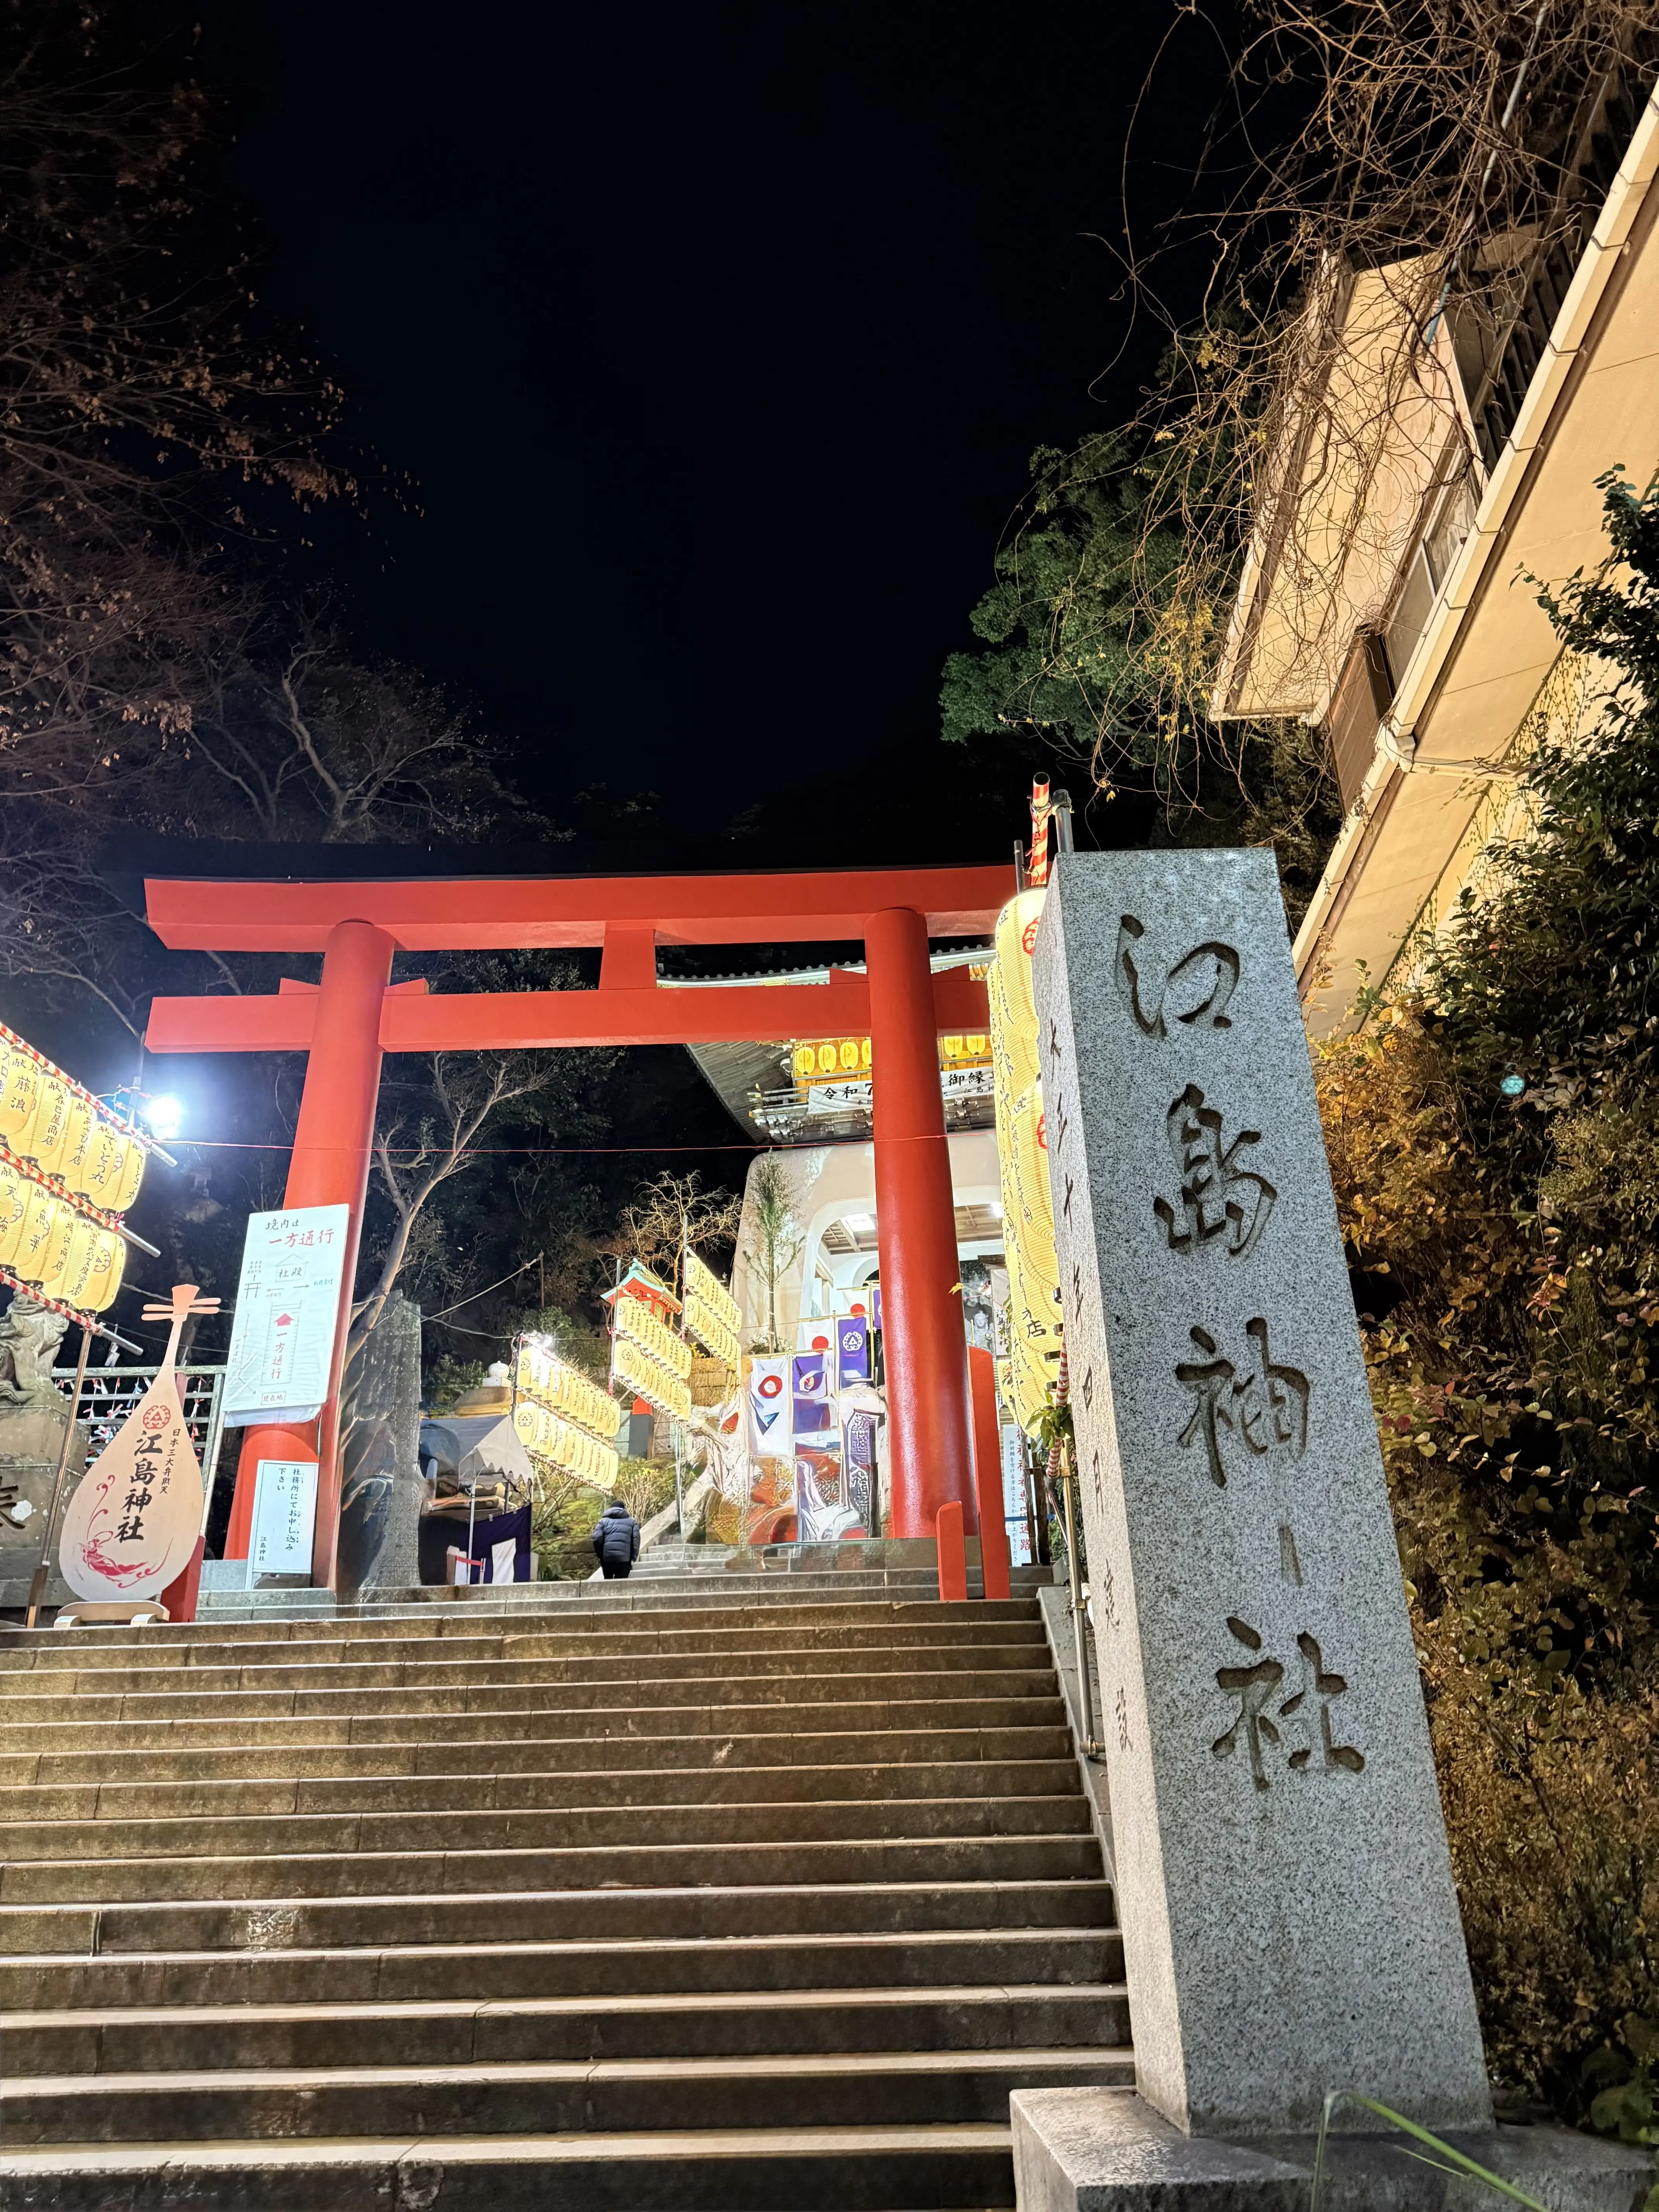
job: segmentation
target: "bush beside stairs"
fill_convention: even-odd
[[[787,2212],[1012,2205],[1008,2096],[1013,2087],[1131,2082],[1120,1942],[1036,1599],[940,1605],[924,1578],[836,1575],[658,1577],[586,1591],[297,1613],[133,1631],[0,1632],[0,2194],[11,2211],[191,2207],[191,2212],[446,2212],[519,2206]]]

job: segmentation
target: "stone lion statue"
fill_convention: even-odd
[[[0,1401],[61,1411],[64,1401],[50,1377],[54,1358],[68,1326],[67,1319],[20,1291],[0,1319]]]

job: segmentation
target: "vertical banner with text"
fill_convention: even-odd
[[[295,1424],[315,1419],[327,1398],[349,1218],[349,1206],[340,1204],[255,1214],[249,1222],[229,1350],[222,1420],[226,1427]]]

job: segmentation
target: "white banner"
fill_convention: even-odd
[[[745,1387],[750,1450],[755,1459],[793,1459],[792,1405],[789,1385],[789,1358],[786,1355],[755,1357]]]
[[[312,1570],[318,1470],[315,1462],[259,1461],[258,1464],[248,1559],[249,1580],[261,1573],[309,1575]]]
[[[263,1422],[300,1422],[315,1419],[327,1396],[349,1218],[349,1206],[340,1204],[253,1215],[249,1223],[228,1358],[222,1420],[227,1428]]]
[[[1021,1431],[1014,1425],[1004,1424],[1000,1429],[1002,1491],[1012,1565],[1031,1565],[1030,1527],[1028,1516],[1028,1497],[1025,1446]]]

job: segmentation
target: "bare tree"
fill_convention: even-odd
[[[23,0],[9,24],[11,61],[0,73],[0,749],[23,744],[88,763],[142,725],[164,731],[187,726],[189,703],[178,670],[238,618],[240,594],[222,556],[227,530],[253,535],[247,491],[273,487],[307,505],[355,489],[322,453],[338,421],[341,393],[317,368],[246,334],[241,319],[251,299],[246,253],[194,174],[212,134],[209,101],[184,73],[175,82],[112,12]]]
[[[689,1247],[730,1242],[737,1236],[743,1209],[743,1199],[723,1191],[706,1191],[697,1171],[679,1176],[665,1170],[643,1186],[619,1218],[617,1236],[611,1249],[618,1256],[633,1260],[657,1273],[677,1273],[679,1253]]]
[[[205,668],[188,736],[173,747],[179,803],[200,830],[234,821],[240,834],[279,842],[298,837],[323,842],[399,842],[439,830],[456,839],[487,833],[511,804],[496,773],[502,748],[444,688],[401,663],[357,659],[336,626],[312,611],[287,617],[275,649],[246,651]]]
[[[544,1089],[552,1078],[544,1057],[526,1053],[432,1056],[428,1081],[404,1109],[384,1115],[375,1139],[374,1158],[395,1218],[375,1280],[367,1293],[354,1303],[346,1352],[349,1363],[376,1322],[408,1257],[428,1202],[443,1183],[465,1171],[479,1157],[472,1148],[490,1117],[505,1105]]]
[[[191,671],[193,696],[186,727],[136,726],[121,749],[78,766],[64,748],[55,757],[33,744],[0,756],[0,973],[30,976],[38,988],[89,990],[135,1036],[142,1032],[143,1004],[167,959],[121,902],[106,872],[107,855],[134,831],[265,842],[400,842],[434,835],[480,841],[510,821],[523,835],[549,833],[500,779],[501,748],[463,704],[417,672],[394,662],[357,659],[337,629],[304,612],[267,615]],[[232,992],[252,987],[263,965],[207,954],[173,965],[210,970],[202,981]]]

